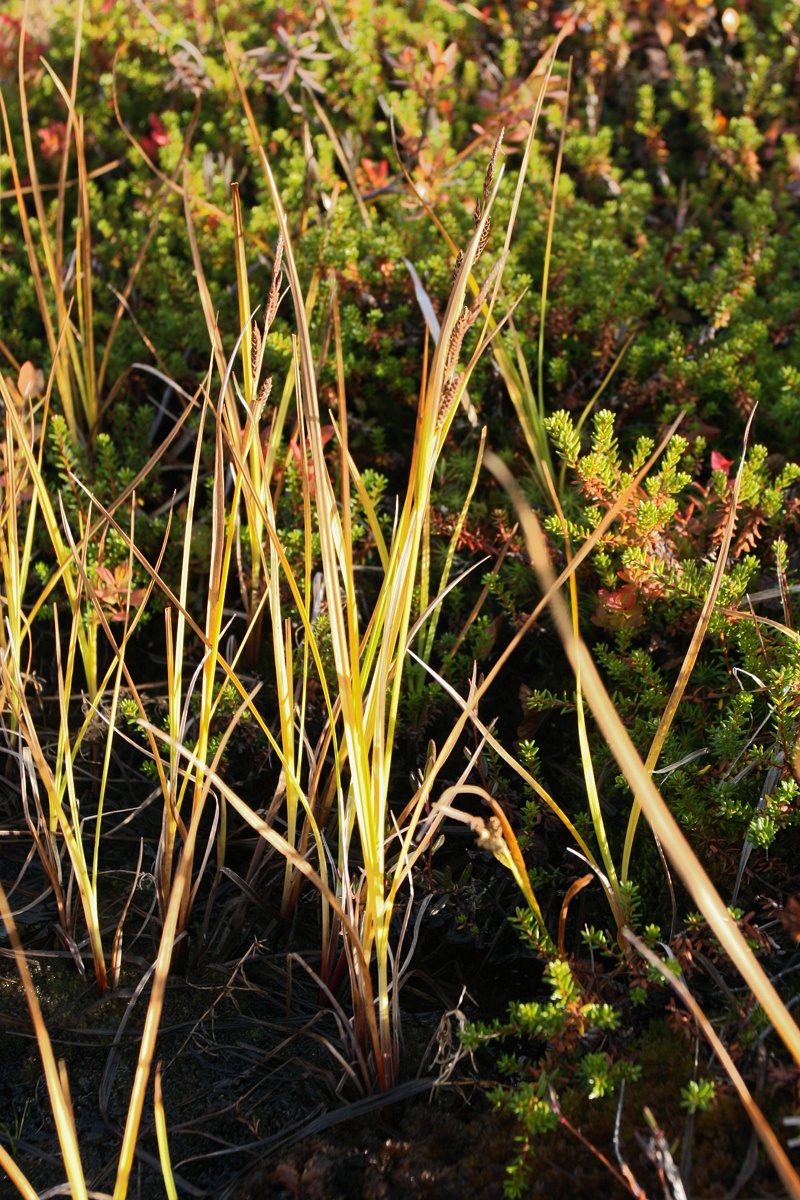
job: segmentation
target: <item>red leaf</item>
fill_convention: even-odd
[[[51,119],[48,125],[41,128],[36,132],[41,141],[41,150],[44,157],[50,159],[60,155],[63,150],[66,132],[66,122]]]
[[[361,165],[372,189],[377,190],[385,187],[388,179],[388,160],[382,159],[377,162],[367,158],[361,158]]]
[[[170,139],[165,127],[156,113],[151,112],[148,116],[151,131],[150,135],[155,143],[160,146],[168,144]]]
[[[141,138],[142,147],[151,159],[157,160],[160,148],[168,144],[170,140],[170,136],[156,113],[151,112],[148,116],[150,131]]]
[[[728,460],[720,451],[712,451],[711,456],[711,466],[712,470],[722,470],[727,478],[731,467],[734,463],[734,460]]]

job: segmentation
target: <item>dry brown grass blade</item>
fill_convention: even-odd
[[[241,342],[242,374],[245,404],[252,408],[254,397],[254,358],[251,338],[259,334],[256,326],[250,331],[251,311],[243,215],[238,182],[232,182],[231,187],[231,194],[234,224],[234,252],[237,286],[237,295],[239,311],[239,330],[248,330]],[[187,222],[191,219],[188,207],[186,212]]]
[[[183,194],[187,229],[195,274],[202,308],[220,379],[226,378],[227,367],[222,340],[218,327],[216,315],[201,260],[190,207],[190,192],[188,186],[188,167],[184,165],[184,183]],[[234,411],[236,398],[232,397]]]
[[[542,588],[549,597],[550,607],[566,652],[575,671],[580,671],[585,695],[602,734],[606,739],[633,792],[640,795],[643,811],[670,860],[725,950],[763,1008],[795,1061],[800,1065],[800,1030],[748,945],[683,833],[654,784],[615,709],[583,640],[575,637],[571,618],[564,602],[558,593],[544,535],[533,511],[505,464],[495,454],[487,454],[487,466],[510,494],[524,531],[527,547]]]
[[[624,934],[628,941],[647,962],[661,974],[691,1012],[732,1082],[754,1128],[792,1200],[800,1200],[800,1179],[788,1159],[774,1132],[751,1095],[733,1060],[700,1006],[681,978],[676,976],[663,961],[629,930],[625,929]]]

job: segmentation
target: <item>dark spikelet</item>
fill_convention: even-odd
[[[280,292],[280,280],[277,287],[271,285],[266,304],[264,328],[265,335],[273,322],[279,306],[281,297]]]
[[[496,161],[504,135],[504,128],[501,128],[500,132],[494,145],[486,173],[484,182],[483,197],[484,203],[487,202],[491,189]]]
[[[454,402],[459,386],[461,377],[454,373],[446,380],[442,389],[442,395],[436,422],[436,433],[440,430],[445,422]]]
[[[264,405],[268,399],[271,393],[273,384],[273,377],[269,376],[262,383],[257,396],[257,403],[260,405]]]
[[[475,257],[476,261],[481,256],[488,242],[491,228],[491,216],[489,215],[486,219],[478,244]]]
[[[265,337],[277,313],[280,302],[280,290],[275,291],[271,288],[267,298],[265,313],[264,330]]]
[[[482,213],[482,205],[480,200],[476,204],[475,209],[473,213],[473,222],[476,227],[479,225]]]
[[[261,336],[258,327],[254,324],[251,330],[251,366],[254,376],[258,372],[261,354]]]
[[[275,317],[280,301],[283,276],[282,268],[283,246],[283,236],[279,235],[276,248],[269,292],[267,297],[265,319],[265,332],[271,325]]]
[[[471,323],[469,310],[465,307],[454,324],[449,340],[444,369],[445,380],[448,379],[458,363],[464,336]]]
[[[459,250],[455,262],[452,278],[453,283],[455,283],[461,269],[464,259],[463,251]]]
[[[280,233],[276,244],[275,255],[272,274],[274,279],[282,274],[282,262],[284,247],[284,241],[282,233]]]

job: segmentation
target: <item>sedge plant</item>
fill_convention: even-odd
[[[393,836],[389,802],[400,696],[405,674],[406,650],[416,618],[415,602],[434,471],[458,403],[477,358],[492,333],[486,329],[465,369],[459,369],[462,346],[469,329],[479,321],[484,303],[503,262],[496,264],[471,304],[464,302],[471,275],[488,242],[490,214],[503,171],[496,169],[499,144],[490,159],[474,235],[459,257],[436,351],[424,366],[408,484],[384,557],[382,581],[368,621],[363,625],[359,615],[350,495],[360,485],[346,446],[346,395],[340,370],[338,418],[340,487],[336,489],[325,453],[314,354],[289,224],[232,54],[228,55],[270,193],[283,243],[284,263],[296,321],[295,385],[300,442],[309,446],[307,495],[320,554],[333,673],[325,688],[333,751],[337,847],[335,861],[339,903],[348,918],[347,928],[358,930],[358,946],[343,942],[351,982],[356,1033],[367,1042],[373,1027],[371,965],[375,972],[376,1037],[369,1049],[378,1086],[389,1089],[396,1077],[400,1035],[393,1018],[393,990],[397,983],[397,961],[390,937],[392,919],[419,848],[413,839],[425,801],[416,797],[404,814],[407,823]],[[305,637],[314,642],[315,632],[302,612]],[[288,581],[293,592],[303,595],[293,572]],[[433,787],[434,775],[428,774],[425,787]],[[282,552],[270,537],[280,560]]]

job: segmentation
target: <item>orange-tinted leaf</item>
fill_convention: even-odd
[[[30,361],[26,361],[21,367],[17,382],[17,388],[23,399],[30,399],[43,394],[45,387],[44,373]]]
[[[66,135],[66,122],[51,119],[48,124],[37,131],[37,135],[41,142],[41,151],[44,158],[51,159],[59,156],[63,151]]]

